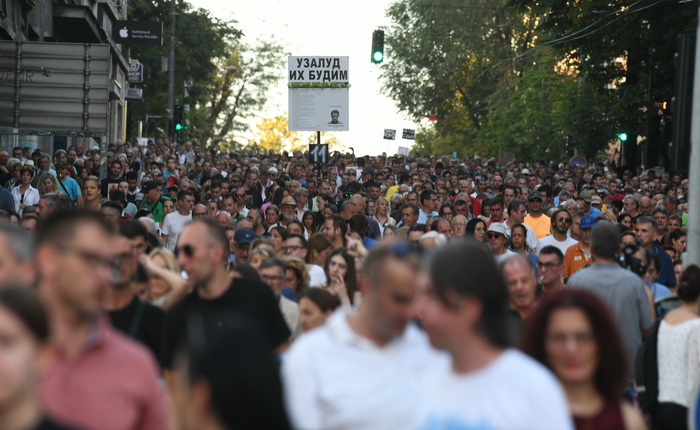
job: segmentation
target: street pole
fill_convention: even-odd
[[[688,198],[688,237],[687,252],[684,262],[684,268],[691,264],[700,264],[700,258],[700,150],[700,51],[700,29],[698,29],[696,35],[696,45],[693,89],[693,104],[691,120],[691,141],[689,171],[689,191],[686,193]],[[700,8],[697,15],[700,17]]]
[[[175,65],[175,51],[176,39],[175,35],[176,29],[176,21],[177,9],[176,0],[171,0],[171,21],[170,44],[170,49],[168,61],[168,90],[167,107],[168,129],[168,134],[174,131],[173,123],[174,107]]]

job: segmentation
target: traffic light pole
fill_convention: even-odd
[[[176,21],[177,9],[176,0],[171,0],[171,21],[170,48],[168,60],[168,85],[167,106],[168,128],[168,132],[173,133],[173,138],[176,139],[173,120],[174,114],[174,102],[175,68],[175,52],[176,40],[175,36],[176,28]]]
[[[687,227],[688,231],[687,252],[684,262],[684,267],[700,262],[700,193],[698,192],[700,188],[700,51],[700,28],[698,28],[696,35],[696,47],[694,75],[693,90],[693,104],[691,120],[691,140],[689,172],[688,213],[688,222]],[[700,8],[697,15],[700,17]]]

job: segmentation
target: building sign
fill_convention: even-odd
[[[150,21],[115,21],[112,28],[112,37],[116,43],[131,45],[149,45],[162,46],[162,23]]]

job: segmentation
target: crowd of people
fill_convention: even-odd
[[[21,146],[0,154],[0,380],[0,428],[5,429],[351,429],[685,429],[700,385],[700,267],[686,260],[689,183],[675,172],[614,170],[601,163],[583,167],[541,162],[530,165],[476,157],[364,156],[335,152],[327,165],[310,164],[304,153],[222,152],[166,140],[110,145],[106,154],[79,144],[49,154]],[[638,406],[637,353],[651,338],[658,349],[657,382],[652,407]]]

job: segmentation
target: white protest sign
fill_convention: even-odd
[[[289,131],[349,131],[349,57],[309,57],[289,56],[288,60],[289,78]]]

